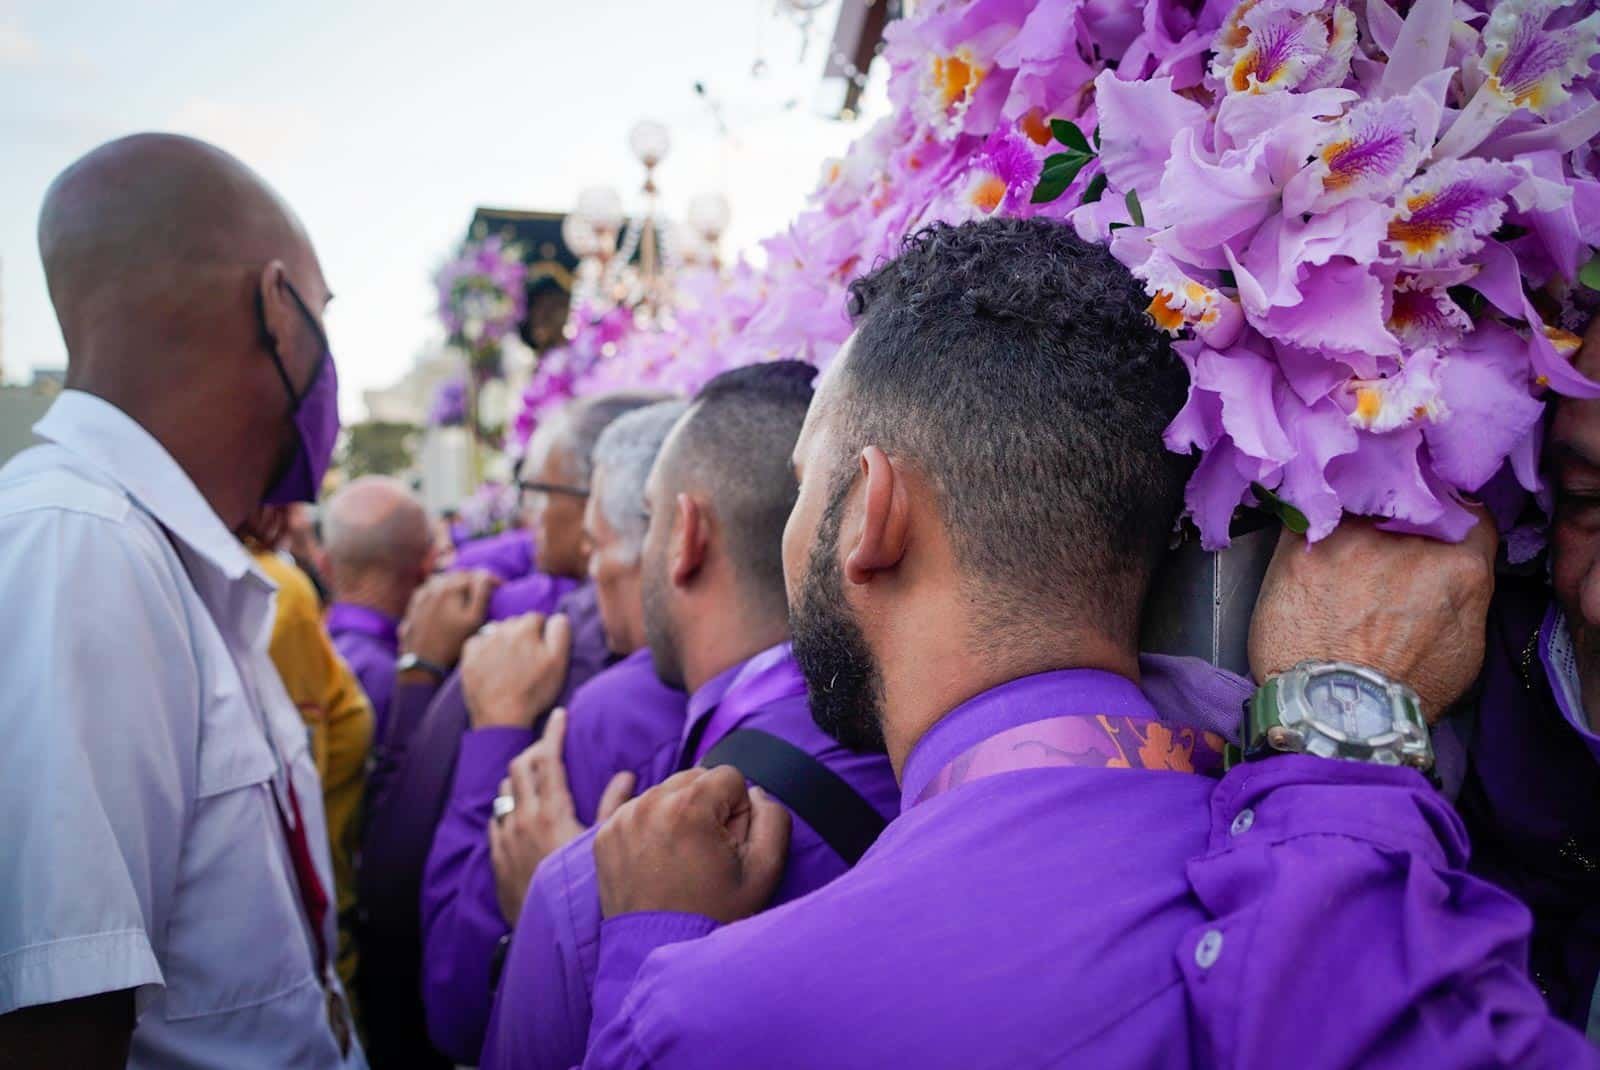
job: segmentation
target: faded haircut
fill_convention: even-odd
[[[816,368],[800,361],[776,361],[732,369],[713,378],[697,393],[674,438],[668,477],[673,487],[695,486],[709,496],[729,552],[747,595],[768,612],[786,613],[786,598],[782,564],[782,535],[799,490],[792,466],[792,453],[811,400]]]

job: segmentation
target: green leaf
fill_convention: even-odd
[[[1309,530],[1309,521],[1303,512],[1260,484],[1252,482],[1250,488],[1260,504],[1262,509],[1276,516],[1288,531],[1302,535]]]
[[[1100,126],[1096,125],[1092,134],[1093,145],[1097,152],[1100,150],[1101,144],[1101,137]]]
[[[1131,225],[1127,223],[1118,222],[1115,222],[1108,224],[1107,229],[1108,233],[1113,232],[1119,229],[1126,228]]]
[[[1231,288],[1236,290],[1238,286],[1235,274],[1232,270],[1223,269],[1218,272],[1218,282],[1221,287]]]
[[[1593,257],[1579,270],[1578,280],[1585,286],[1593,290],[1600,291],[1600,252]]]
[[[1125,202],[1134,225],[1143,226],[1145,222],[1140,202],[1136,190],[1131,189],[1126,193]]]
[[[1057,141],[1063,145],[1087,155],[1093,156],[1094,152],[1088,140],[1077,125],[1067,120],[1052,119],[1050,125],[1052,133]]]
[[[1083,204],[1088,204],[1098,202],[1108,185],[1108,179],[1104,172],[1095,175],[1086,189],[1081,202]]]
[[[1031,199],[1033,204],[1047,203],[1060,197],[1075,179],[1080,171],[1092,158],[1076,151],[1051,155],[1047,157]]]

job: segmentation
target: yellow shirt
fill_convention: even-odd
[[[319,601],[307,576],[290,561],[273,553],[257,553],[254,559],[279,588],[269,656],[310,731],[312,756],[321,778],[336,888],[339,928],[338,971],[348,993],[355,970],[356,955],[351,926],[355,897],[354,857],[358,846],[365,770],[374,730],[373,710],[352,671],[338,654],[323,624]]]

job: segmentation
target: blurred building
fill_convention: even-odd
[[[31,381],[22,385],[0,385],[0,464],[33,443],[32,427],[42,416],[64,384],[65,370],[40,368],[33,371]]]

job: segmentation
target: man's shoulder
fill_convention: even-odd
[[[125,524],[135,510],[127,492],[114,481],[59,446],[43,444],[28,449],[14,457],[0,469],[0,522],[35,513],[65,513],[100,519],[115,524]]]

